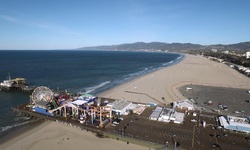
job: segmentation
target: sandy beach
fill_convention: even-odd
[[[185,58],[177,64],[164,68],[141,77],[117,87],[103,93],[97,96],[116,99],[125,99],[130,101],[147,103],[148,102],[164,103],[164,104],[185,99],[178,90],[178,87],[187,84],[210,85],[214,86],[229,87],[250,89],[250,79],[224,64],[211,61],[204,57],[189,55],[185,55]],[[0,149],[13,150],[23,149],[28,150],[44,150],[61,149],[59,150],[80,149],[98,149],[123,150],[127,149],[132,150],[148,149],[148,148],[130,143],[128,144],[123,141],[106,138],[98,138],[93,133],[74,127],[60,123],[54,122],[46,122],[6,142],[0,146]]]
[[[68,125],[62,123],[54,122],[47,121],[39,126],[24,133],[6,142],[0,146],[0,150],[58,150],[79,150],[86,149],[93,150],[98,149],[121,150],[145,150],[149,148],[137,145],[131,143],[127,144],[127,142],[106,138],[98,138],[94,133],[79,129],[79,128]]]
[[[185,58],[180,63],[159,70],[134,80],[110,90],[100,94],[99,96],[102,97],[117,99],[124,99],[135,102],[142,102],[144,103],[153,102],[166,104],[171,102],[176,101],[184,100],[186,98],[178,91],[178,87],[187,84],[207,85],[212,86],[226,87],[243,88],[250,89],[250,79],[247,77],[226,65],[225,64],[212,61],[204,57],[191,55],[185,55]]]

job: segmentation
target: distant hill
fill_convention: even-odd
[[[80,50],[124,50],[128,51],[143,50],[158,51],[156,50],[167,51],[177,51],[190,50],[194,50],[209,49],[216,48],[222,50],[250,50],[250,42],[245,42],[234,44],[224,45],[220,44],[214,45],[204,45],[188,43],[173,43],[153,42],[148,43],[142,42],[137,42],[135,43],[131,43],[116,45],[96,46],[91,47],[87,47],[77,48]]]
[[[240,43],[225,45],[220,44],[214,45],[209,46],[212,48],[216,48],[224,50],[250,50],[250,42],[242,42]]]

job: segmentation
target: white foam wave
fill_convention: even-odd
[[[180,55],[177,59],[173,60],[172,60],[169,62],[163,63],[162,65],[155,68],[151,66],[152,67],[146,68],[138,72],[132,73],[125,77],[123,81],[125,81],[125,82],[129,80],[134,78],[135,77],[136,77],[152,72],[166,66],[170,66],[170,65],[175,63],[176,61],[174,60],[178,60],[182,58],[183,56],[184,55]]]
[[[153,71],[154,69],[152,66],[151,67],[143,69],[143,70],[133,73],[126,75],[123,77],[123,80],[115,81],[116,84],[120,84],[128,81],[137,77],[139,77],[143,75]]]
[[[17,123],[13,125],[9,125],[4,127],[0,127],[0,132],[3,132],[8,130],[12,128],[24,125],[34,122],[38,121],[36,120],[28,120],[30,121],[20,122],[22,123]]]
[[[181,59],[183,56],[184,55],[182,55],[178,57],[177,60]]]
[[[128,78],[132,77],[136,77],[142,75],[148,71],[148,68],[146,68],[142,70],[141,71],[129,74],[129,77]]]
[[[1,132],[6,131],[7,130],[13,127],[14,126],[4,126],[6,127],[1,127],[0,133]]]
[[[96,90],[97,89],[98,89],[110,83],[112,81],[106,81],[102,83],[101,83],[98,85],[86,88],[86,93],[90,93]]]
[[[28,120],[31,118],[29,117],[17,117],[13,120],[15,121],[19,121],[22,120],[20,121]]]
[[[166,66],[171,64],[175,61],[172,60],[172,61],[165,63],[162,64],[162,66]]]

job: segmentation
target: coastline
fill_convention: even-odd
[[[110,92],[111,91],[116,90],[118,88],[130,83],[143,77],[158,71],[171,66],[174,66],[182,61],[185,57],[185,55],[181,53],[168,53],[171,54],[176,54],[181,55],[175,59],[170,61],[171,62],[167,62],[160,65],[162,66],[158,66],[152,69],[151,69],[148,71],[138,75],[133,78],[129,78],[128,80],[121,82],[121,83],[114,86],[103,91],[99,92],[98,91],[95,95],[99,96],[100,95],[105,95],[105,94]],[[146,52],[149,53],[151,52]],[[137,74],[136,72],[135,74]]]
[[[183,85],[193,84],[200,85],[204,85],[224,87],[242,88],[245,89],[250,88],[250,84],[249,78],[241,74],[235,70],[224,64],[212,61],[204,57],[186,54],[185,54],[183,59],[177,63],[163,68],[123,84],[105,92],[99,94],[98,97],[117,99],[125,99],[129,101],[146,103],[153,102],[157,103],[166,104],[170,103],[174,101],[178,101],[186,99],[178,90],[179,87]]]
[[[30,135],[35,133],[37,131],[45,127],[50,123],[45,121],[40,120],[34,123],[31,123],[30,125],[22,127],[18,129],[14,129],[16,130],[7,135],[3,135],[1,138],[0,145],[0,149],[6,149],[15,143],[16,143],[22,139],[23,139]]]
[[[182,100],[186,98],[177,90],[180,86],[188,84],[207,85],[226,87],[243,88],[250,88],[250,79],[224,64],[211,61],[203,57],[191,55],[184,55],[181,61],[174,64],[155,71],[118,86],[99,94],[99,97],[118,99],[124,99],[135,102],[140,102],[144,103],[153,102],[165,104],[175,101]],[[84,148],[89,149],[95,149],[99,148],[110,149],[148,149],[148,147],[139,146],[132,143],[128,144],[125,142],[107,138],[101,139],[95,136],[93,133],[60,123],[48,121],[21,132],[20,135],[15,134],[11,137],[4,141],[1,141],[0,149],[6,149],[10,150],[15,149],[59,149],[63,150],[74,149],[80,149]]]
[[[95,86],[89,87],[86,88],[86,91],[90,93],[94,95],[100,95],[118,87],[124,84],[129,83],[132,81],[156,71],[160,70],[160,69],[174,65],[180,62],[185,56],[185,55],[181,53],[165,52],[142,52],[143,53],[155,53],[160,54],[162,53],[164,56],[164,54],[168,54],[179,55],[173,59],[171,59],[166,62],[166,58],[163,62],[161,62],[156,65],[150,66],[152,65],[141,67],[143,68],[139,68],[133,72],[127,73],[117,78],[107,80]],[[127,52],[131,52],[129,51],[124,51]],[[168,57],[167,59],[169,59]],[[90,88],[90,92],[89,91]]]
[[[39,128],[39,126],[43,127],[44,126],[40,126],[45,123],[45,121],[40,119],[33,122],[30,122],[26,124],[16,127],[12,128],[11,132],[10,130],[4,131],[0,134],[0,145],[1,145],[9,141],[10,140],[14,139],[16,136],[24,134],[35,128]]]

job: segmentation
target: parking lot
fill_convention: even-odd
[[[246,89],[229,88],[217,87],[206,86],[194,85],[187,85],[179,88],[179,91],[188,99],[192,99],[196,102],[198,106],[202,107],[208,110],[217,111],[219,110],[222,114],[228,115],[239,116],[248,116],[250,115],[250,111],[249,106],[250,108],[250,103],[247,102],[247,100],[250,100],[250,93],[248,93]],[[225,110],[219,108],[219,104],[221,104],[221,106],[227,106],[228,108],[229,109]],[[192,89],[188,90],[187,91],[187,87]],[[213,103],[208,103],[209,101]]]
[[[135,138],[150,142],[158,143],[166,146],[170,149],[174,149],[175,145],[179,145],[180,148],[187,149],[194,149],[211,150],[209,149],[246,150],[250,148],[250,140],[246,140],[250,137],[250,135],[242,133],[237,133],[219,128],[215,118],[219,114],[238,116],[250,116],[250,104],[245,100],[250,100],[250,93],[248,93],[246,89],[241,89],[217,87],[192,85],[179,87],[179,91],[188,99],[192,99],[200,109],[202,111],[195,111],[198,115],[192,116],[193,112],[189,111],[185,116],[183,124],[175,124],[172,122],[168,123],[150,120],[148,119],[155,107],[147,107],[141,115],[135,115],[121,116],[125,119],[115,126],[110,126],[104,130],[117,134],[117,135]],[[206,125],[204,128],[202,123],[206,121]],[[189,90],[185,89],[189,86]],[[218,107],[220,103],[222,107]]]
[[[167,123],[149,120],[149,119],[143,116],[134,115],[131,115],[127,116],[123,116],[124,120],[119,123],[119,125],[115,126],[111,126],[107,128],[108,131],[114,133],[125,136],[127,136],[145,141],[157,143],[165,145],[167,141],[169,147],[173,147],[175,141],[180,143],[182,148],[189,148],[192,141],[192,132],[193,128],[189,126],[185,126],[172,123]]]
[[[250,145],[250,142],[245,139],[246,135],[242,134],[238,134],[232,133],[228,131],[224,131],[217,127],[216,119],[215,118],[216,114],[212,113],[203,112],[200,114],[197,110],[197,116],[193,116],[191,111],[186,116],[183,124],[175,124],[171,122],[167,123],[149,120],[148,118],[150,114],[154,109],[154,107],[148,107],[140,116],[134,115],[122,116],[123,120],[118,125],[114,126],[110,126],[107,128],[105,130],[118,135],[119,136],[125,136],[139,139],[150,142],[158,143],[166,146],[170,149],[173,149],[175,144],[179,145],[180,148],[187,149],[199,149],[208,150],[212,149],[243,150],[247,150]],[[203,127],[201,123],[204,121],[206,122],[206,127]],[[191,119],[194,119],[198,122],[192,122]]]

